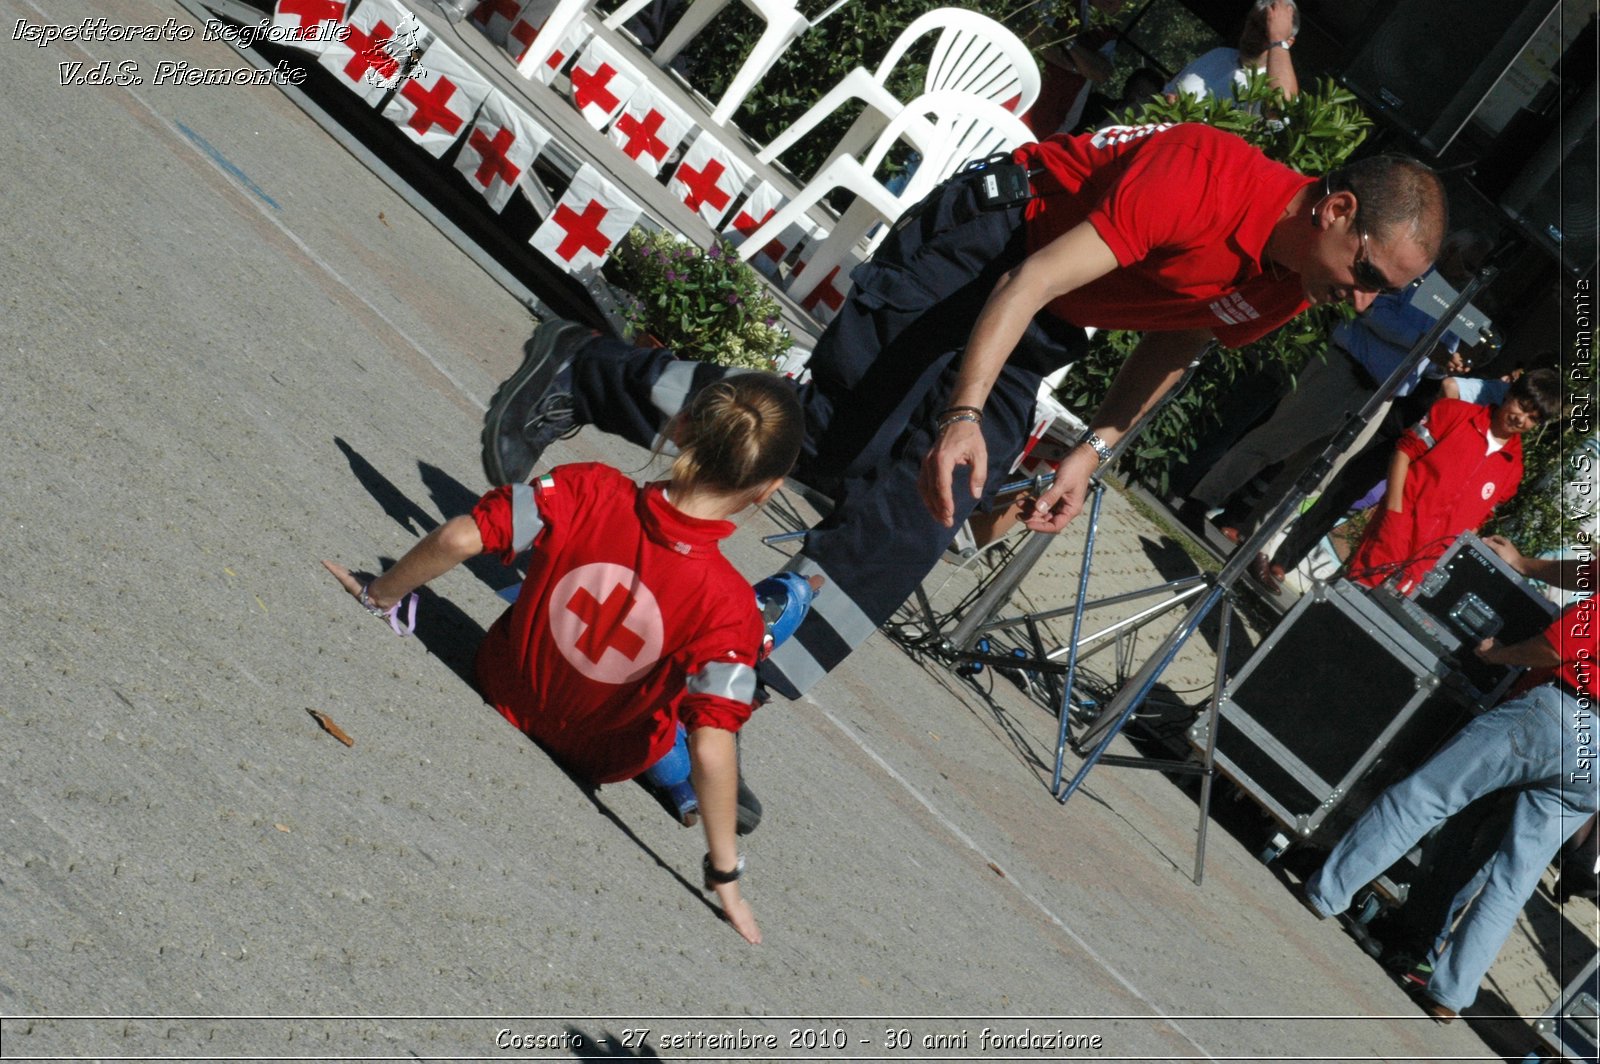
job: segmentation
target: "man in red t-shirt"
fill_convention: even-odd
[[[1402,594],[1421,578],[1461,532],[1477,529],[1497,507],[1516,495],[1523,471],[1520,435],[1559,411],[1559,379],[1554,370],[1544,369],[1522,376],[1504,401],[1493,408],[1446,398],[1438,399],[1425,417],[1401,436],[1391,463],[1386,493],[1349,564],[1350,580],[1372,588],[1394,577]]]
[[[1213,338],[1232,347],[1261,337],[1312,303],[1348,300],[1360,311],[1381,291],[1409,283],[1430,265],[1447,223],[1442,184],[1425,166],[1393,155],[1366,159],[1317,180],[1268,159],[1237,136],[1203,125],[1120,127],[1023,146],[1013,156],[1031,183],[1024,201],[993,201],[995,168],[959,173],[900,218],[869,261],[852,273],[853,287],[808,362],[812,381],[801,388],[808,437],[794,475],[836,503],[789,568],[828,581],[796,635],[761,665],[762,680],[790,698],[810,687],[882,624],[926,575],[985,491],[994,489],[1027,438],[1041,376],[1084,353],[1087,326],[1146,331],[1091,422],[1092,432],[1061,464],[1055,484],[1034,503],[1027,524],[1038,531],[1058,531],[1082,508],[1091,475],[1118,439],[1162,396]],[[592,424],[647,446],[680,403],[721,370],[674,361],[671,351],[637,352],[619,341],[597,338],[575,345],[538,376],[548,402],[537,416],[508,428],[500,402],[487,415],[484,460],[490,479],[517,480],[529,475],[544,447],[577,424]]]

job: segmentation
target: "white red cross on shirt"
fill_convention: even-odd
[[[647,641],[624,623],[634,608],[635,599],[627,587],[619,585],[611,590],[602,603],[587,588],[579,587],[565,607],[585,623],[585,627],[574,643],[575,648],[592,662],[598,664],[606,651],[614,649],[631,661],[636,659]]]

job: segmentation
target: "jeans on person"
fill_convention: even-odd
[[[1389,868],[1437,824],[1482,795],[1505,788],[1518,788],[1510,826],[1495,853],[1457,898],[1451,910],[1458,910],[1481,882],[1481,890],[1453,928],[1446,928],[1427,991],[1435,1001],[1458,1011],[1472,1004],[1479,987],[1545,868],[1565,841],[1598,807],[1592,748],[1579,742],[1593,735],[1592,707],[1553,684],[1545,684],[1476,718],[1416,772],[1384,792],[1335,846],[1321,869],[1306,883],[1306,896],[1315,909],[1328,916],[1347,909],[1355,892]]]

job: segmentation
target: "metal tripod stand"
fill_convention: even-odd
[[[1235,583],[1257,555],[1297,511],[1300,503],[1326,476],[1337,459],[1354,442],[1377,411],[1392,398],[1413,370],[1417,370],[1471,298],[1494,278],[1495,270],[1489,267],[1473,277],[1362,408],[1347,419],[1344,425],[1249,538],[1241,543],[1211,583],[1209,590],[1193,606],[1157,651],[1072,746],[1078,754],[1093,744],[1074,777],[1056,796],[1065,805],[1097,763],[1149,769],[1181,770],[1202,776],[1194,881],[1198,885],[1202,882],[1206,835],[1215,767],[1214,760],[1218,718],[1224,687]],[[1217,651],[1216,681],[1207,706],[1207,737],[1200,764],[1116,757],[1105,752],[1206,617],[1220,604],[1221,629]],[[1056,776],[1059,781],[1066,734],[1066,720],[1063,716]]]

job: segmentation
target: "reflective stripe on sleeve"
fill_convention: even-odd
[[[713,662],[707,664],[699,671],[689,676],[685,687],[689,694],[713,696],[747,704],[754,700],[756,689],[756,672],[752,667],[739,663]]]
[[[511,492],[513,549],[518,552],[527,550],[544,526],[537,504],[532,485],[528,484],[513,485]]]

